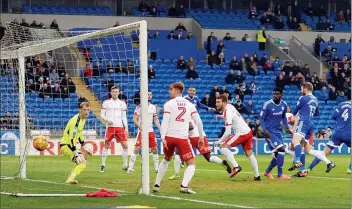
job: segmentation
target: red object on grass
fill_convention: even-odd
[[[87,192],[86,195],[88,197],[120,197],[120,194],[114,192],[108,191],[104,189],[100,189],[99,191],[94,193],[90,192]]]

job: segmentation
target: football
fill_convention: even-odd
[[[47,137],[45,137],[41,135],[37,136],[33,139],[33,146],[36,150],[41,151],[45,150],[48,146],[48,142],[46,138]]]

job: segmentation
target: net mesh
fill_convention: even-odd
[[[90,185],[92,188],[107,185],[117,186],[114,181],[106,176],[92,183],[90,178],[99,175],[100,157],[104,144],[105,125],[100,118],[101,103],[110,97],[109,90],[113,86],[119,86],[121,90],[119,98],[127,103],[128,107],[127,117],[129,124],[129,138],[134,138],[138,131],[132,123],[133,111],[140,101],[139,92],[140,88],[139,33],[138,24],[131,24],[117,28],[103,29],[73,29],[69,31],[61,31],[46,29],[38,29],[26,28],[13,23],[7,23],[5,35],[1,40],[1,126],[2,137],[1,142],[1,178],[8,180],[2,182],[1,191],[16,193],[73,193],[62,184],[72,171],[73,163],[66,157],[60,156],[60,141],[65,127],[69,119],[78,113],[78,103],[87,100],[91,103],[92,110],[86,122],[84,138],[93,151],[94,156],[89,159],[89,168],[76,179],[82,183]],[[28,180],[10,179],[17,176],[21,166],[18,157],[20,153],[19,146],[19,118],[18,114],[20,106],[19,101],[19,66],[18,59],[21,55],[25,57],[25,83],[26,135],[26,143],[27,167],[26,172]],[[107,162],[110,172],[116,172],[121,171],[122,162],[121,158],[114,155],[121,155],[121,146],[112,141]],[[32,140],[39,135],[45,135],[49,140],[49,146],[47,150],[40,152],[33,149]],[[137,189],[141,178],[134,178],[130,181],[136,183],[134,188],[125,185],[125,190]],[[130,140],[129,147],[133,150],[134,140]],[[84,188],[74,191],[80,193]],[[44,181],[48,184],[37,184]]]

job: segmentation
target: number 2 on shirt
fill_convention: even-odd
[[[176,117],[176,121],[183,122],[184,122],[184,119],[182,118],[186,112],[186,108],[184,107],[178,107],[178,110],[181,110],[181,113]]]

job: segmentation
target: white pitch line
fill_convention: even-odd
[[[310,178],[323,179],[334,180],[338,180],[351,181],[351,179],[349,178],[332,177],[327,177],[317,176],[306,176]],[[217,172],[221,172],[228,173],[225,171],[219,170],[203,169],[196,169],[196,171],[202,171]],[[253,174],[253,172],[252,172],[242,172],[240,173]]]

